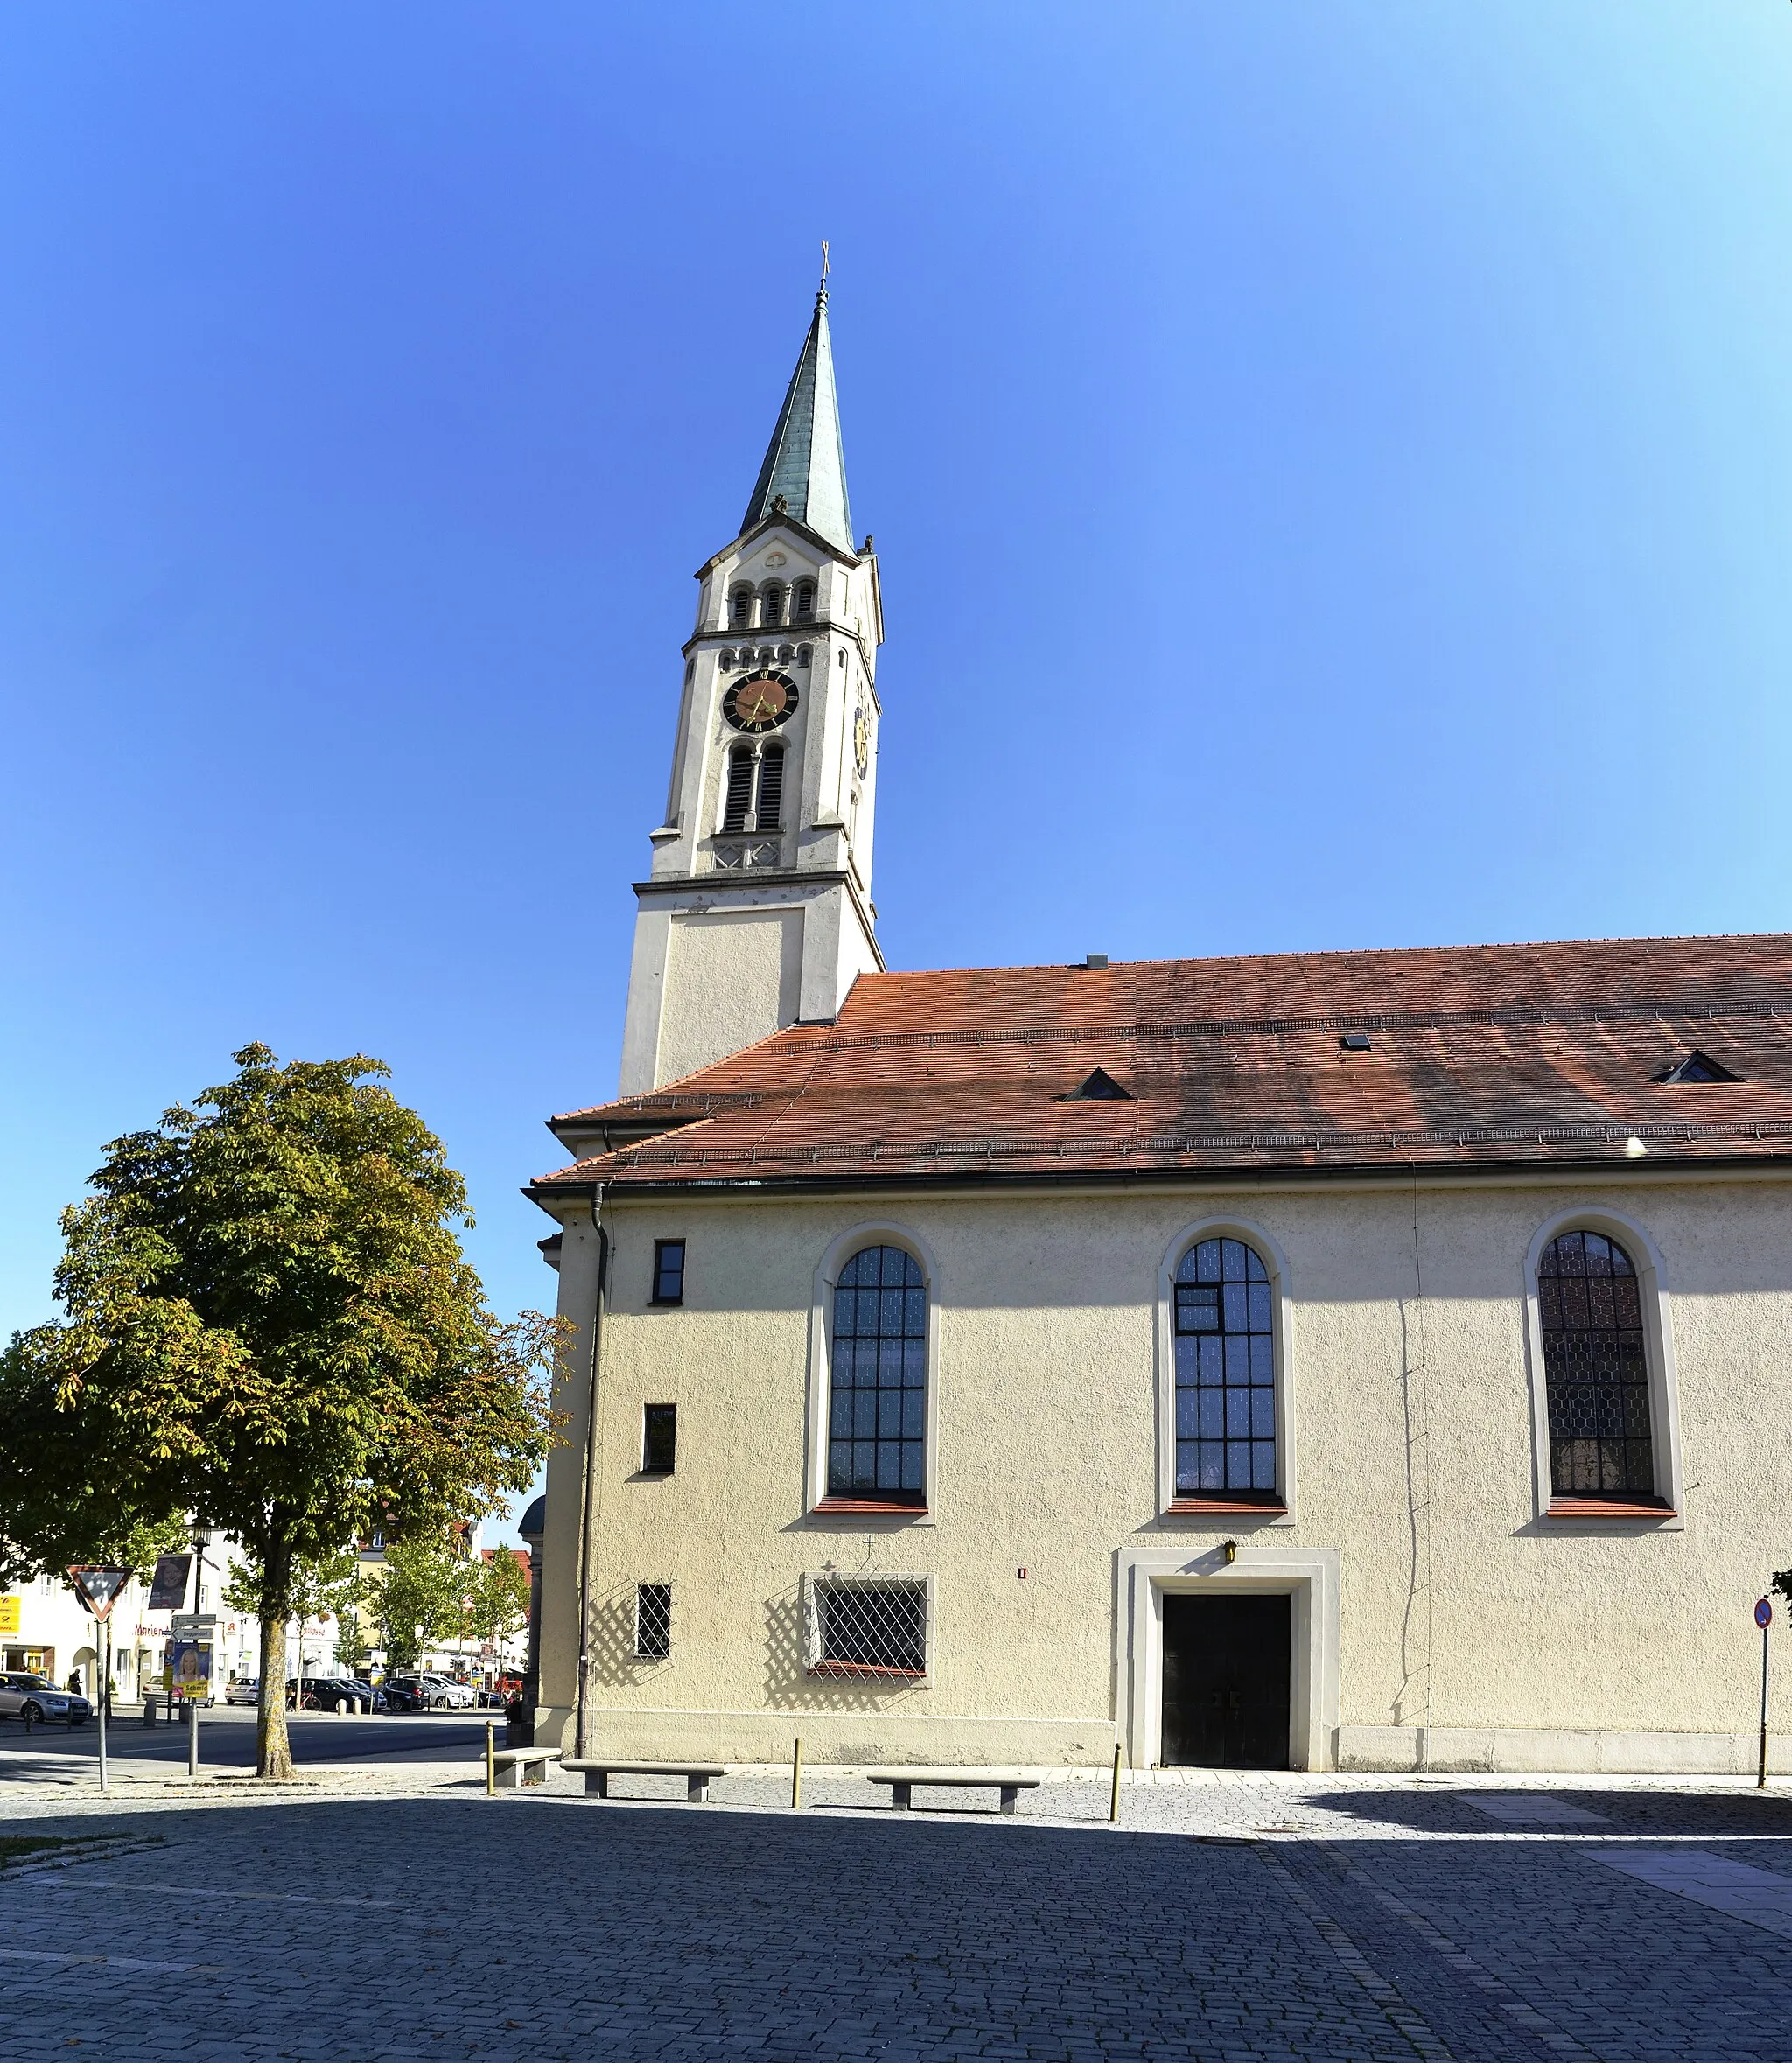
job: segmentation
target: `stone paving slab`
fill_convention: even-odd
[[[134,1850],[0,1871],[0,2060],[84,2051],[115,2059],[649,2058],[667,2063],[783,2063],[849,2057],[879,2063],[1292,2060],[1744,2063],[1792,2058],[1792,1940],[1604,1857],[1688,1857],[1687,1879],[1725,1862],[1749,1872],[1757,1904],[1792,1881],[1792,1801],[1717,1786],[1596,1786],[1558,1779],[1547,1794],[1604,1822],[1489,1821],[1467,1783],[1310,1777],[1129,1787],[1118,1831],[1105,1826],[1105,1782],[1051,1782],[1012,1821],[976,1811],[892,1815],[860,1780],[806,1771],[804,1811],[788,1810],[788,1777],[765,1769],[727,1780],[712,1805],[594,1799],[549,1788],[485,1798],[478,1774],[381,1777],[332,1792],[96,1797],[0,1791],[0,1830],[126,1836]]]

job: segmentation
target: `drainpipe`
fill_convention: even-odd
[[[578,1585],[579,1615],[575,1758],[583,1759],[587,1752],[592,1579],[597,1519],[596,1482],[598,1462],[598,1385],[601,1313],[607,1274],[607,1237],[599,1222],[604,1184],[591,1185],[590,1205],[592,1229],[598,1244],[597,1291],[592,1314],[586,1445],[583,1479]]]

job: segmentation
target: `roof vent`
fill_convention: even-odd
[[[1695,1050],[1678,1063],[1654,1078],[1658,1082],[1666,1084],[1698,1083],[1734,1083],[1743,1079],[1699,1051]]]
[[[1368,1052],[1373,1049],[1369,1034],[1361,1032],[1345,1033],[1339,1041],[1340,1047],[1348,1052]]]
[[[1087,969],[1098,970],[1106,970],[1109,966],[1109,956],[1104,953],[1088,953],[1086,956],[1083,965]]]
[[[1116,1081],[1103,1069],[1097,1067],[1074,1089],[1054,1099],[1062,1101],[1134,1100],[1130,1093]]]

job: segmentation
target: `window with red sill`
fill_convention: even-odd
[[[1184,1256],[1177,1269],[1173,1312],[1176,1390],[1176,1503],[1277,1507],[1282,1503],[1277,1479],[1276,1380],[1271,1286],[1265,1263],[1252,1246],[1235,1237],[1200,1240]]]
[[[1588,1229],[1558,1234],[1544,1250],[1538,1265],[1538,1307],[1544,1360],[1552,1493],[1557,1502],[1597,1510],[1601,1503],[1645,1507],[1657,1502],[1648,1363],[1640,1280],[1631,1257],[1614,1239]]]
[[[827,1503],[919,1509],[924,1507],[928,1296],[920,1265],[905,1249],[880,1244],[856,1253],[843,1269],[833,1296]]]

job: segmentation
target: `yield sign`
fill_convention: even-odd
[[[109,1567],[71,1566],[68,1570],[70,1582],[95,1620],[104,1620],[134,1575],[132,1570]]]

